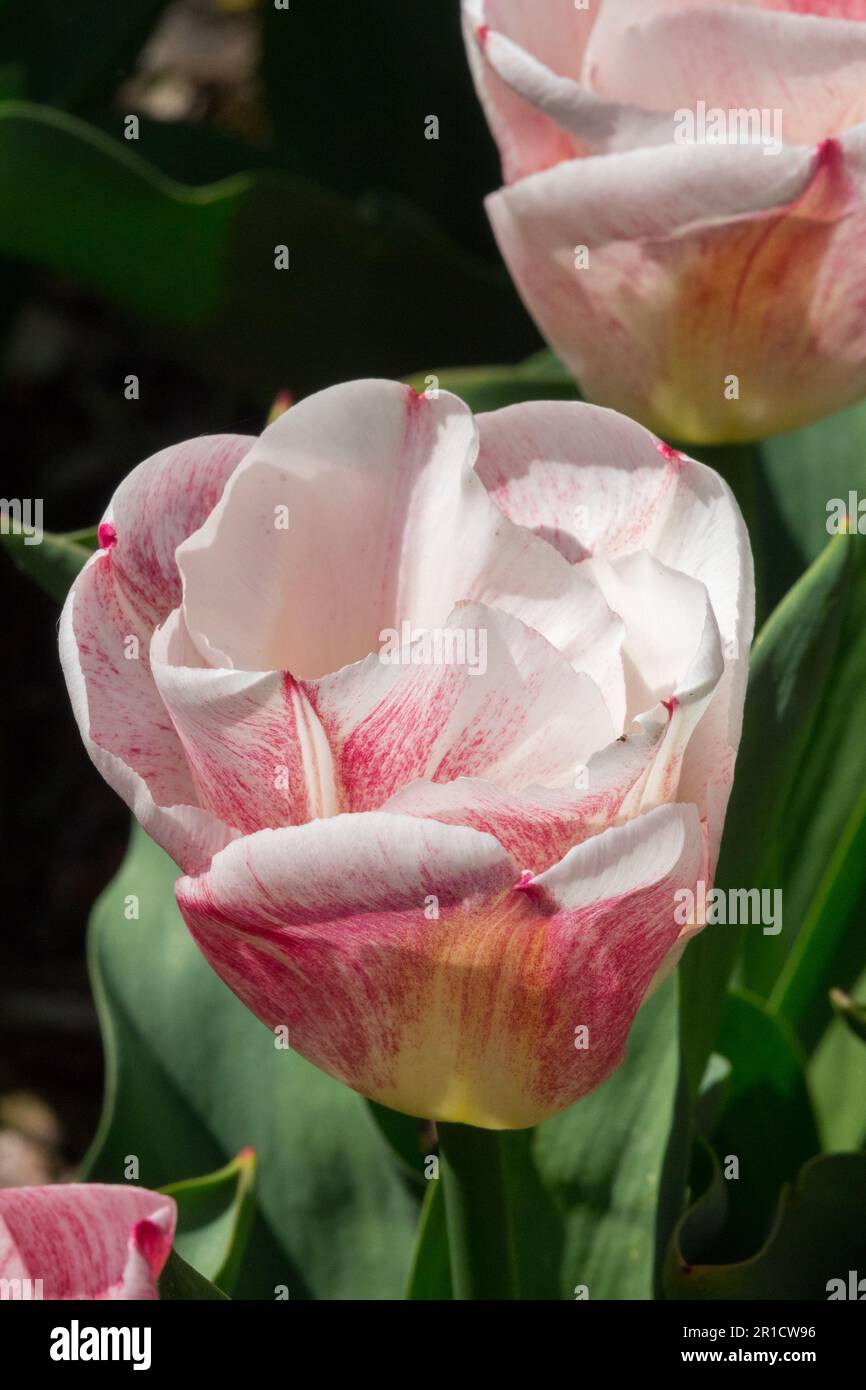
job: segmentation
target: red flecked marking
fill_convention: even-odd
[[[115,528],[111,523],[103,522],[98,526],[98,548],[108,550],[117,545],[117,534]]]
[[[488,25],[484,24],[478,27],[476,31],[476,36],[480,46],[484,48],[490,33],[490,29]]]
[[[657,439],[656,447],[659,454],[669,462],[683,462],[686,456],[680,451],[675,449],[663,441]]]
[[[820,142],[817,147],[817,171],[842,163],[844,159],[844,152],[840,141],[834,137],[829,137]]]
[[[525,891],[531,886],[534,876],[531,870],[524,870],[521,874],[517,882],[514,886],[514,891]]]
[[[159,1267],[159,1259],[165,1237],[159,1226],[150,1219],[145,1218],[135,1223],[131,1232],[133,1246],[140,1252],[147,1262],[153,1274],[157,1274]]]
[[[661,702],[668,712],[670,718],[672,718],[675,711],[678,707],[679,702],[675,696],[673,696],[668,700],[662,700]]]

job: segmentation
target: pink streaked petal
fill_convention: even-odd
[[[643,728],[640,724],[608,748],[592,756],[583,772],[576,770],[574,789],[558,791],[534,785],[521,792],[509,791],[479,778],[461,778],[448,783],[417,781],[397,792],[381,809],[394,814],[411,815],[448,824],[467,826],[494,836],[521,867],[535,875],[557,862],[574,846],[613,825],[630,818],[639,812],[643,789],[666,732],[666,722]]]
[[[615,732],[606,704],[591,678],[576,671],[544,638],[509,615],[477,604],[460,604],[447,619],[448,652],[462,659],[411,663],[413,651],[421,658],[431,654],[420,647],[393,653],[408,664],[385,663],[377,655],[306,687],[334,753],[347,809],[371,811],[409,782],[422,777],[441,783],[469,776],[489,778],[505,788],[520,789],[538,780],[549,786],[573,785],[575,770],[614,738]]]
[[[200,805],[182,745],[153,681],[148,654],[151,632],[127,598],[125,586],[117,582],[114,570],[115,549],[95,553],[79,575],[67,599],[60,619],[60,657],[73,710],[89,756],[104,778],[123,799],[148,833],[187,871],[195,871],[237,833]],[[133,638],[138,647],[129,646],[128,638]]]
[[[244,832],[296,823],[335,813],[339,808],[332,757],[325,734],[302,686],[287,672],[248,672],[207,667],[186,633],[182,611],[176,610],[152,639],[151,654],[155,683],[189,761],[198,801],[224,823]]]
[[[147,830],[185,869],[193,870],[231,839],[232,831],[200,807],[183,750],[154,684],[148,657],[152,632],[181,599],[180,580],[174,557],[177,545],[202,524],[251,441],[238,436],[217,436],[186,442],[157,454],[136,467],[119,486],[99,529],[100,550],[88,561],[69,592],[60,623],[60,656],[77,721],[89,755],[111,786],[121,795]]]
[[[103,522],[113,531],[112,556],[115,580],[123,587],[127,600],[153,627],[181,602],[180,578],[175,560],[176,548],[201,526],[219,500],[226,483],[254,442],[252,436],[216,435],[189,440],[161,451],[134,468],[117,488]]]
[[[466,828],[381,813],[342,816],[308,826],[261,832],[223,850],[204,875],[177,884],[178,903],[191,931],[219,975],[269,1026],[288,1025],[291,1044],[310,1060],[368,1096],[408,1113],[502,1129],[529,1126],[573,1102],[605,1078],[620,1060],[631,1021],[648,986],[680,934],[674,918],[674,891],[695,884],[702,853],[699,821],[694,807],[663,807],[586,841],[540,877],[528,882],[494,838]],[[574,1048],[577,1025],[589,1027],[589,1050]]]
[[[146,1189],[95,1184],[64,1184],[48,1187],[24,1187],[0,1191],[0,1277],[42,1279],[44,1298],[58,1300],[157,1299],[156,1281],[168,1257],[175,1228],[176,1210],[174,1199]]]
[[[130,1234],[126,1261],[120,1281],[109,1289],[105,1295],[108,1300],[158,1300],[157,1280],[170,1252],[175,1215],[173,1207],[166,1206],[149,1217],[137,1221]]]

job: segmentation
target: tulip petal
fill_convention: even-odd
[[[638,418],[662,435],[713,443],[757,438],[775,430],[789,429],[856,400],[866,382],[866,327],[858,307],[864,290],[856,247],[862,234],[866,135],[860,126],[838,142],[829,142],[817,152],[788,146],[772,160],[755,147],[670,146],[593,160],[573,160],[492,195],[487,204],[501,248],[522,295],[542,330],[594,398]],[[573,247],[588,247],[586,268],[575,269]]]
[[[578,155],[596,154],[667,142],[671,138],[672,118],[634,105],[604,99],[578,81],[580,60],[598,10],[574,11],[569,18],[578,29],[575,40],[558,39],[557,32],[568,18],[568,6],[558,6],[540,25],[538,12],[507,26],[477,22],[481,10],[493,11],[492,0],[483,8],[479,0],[464,0],[464,30],[469,60],[477,90],[502,157],[505,182],[511,183]]]
[[[663,446],[642,426],[609,410],[583,404],[530,402],[479,416],[481,442],[476,468],[492,497],[510,519],[542,536],[578,567],[595,565],[613,610],[644,604],[646,586],[653,581],[648,556],[658,563],[655,581],[671,584],[676,573],[697,582],[673,599],[656,598],[661,607],[657,620],[671,628],[668,615],[673,601],[680,621],[684,603],[693,609],[688,640],[678,660],[668,656],[667,669],[651,672],[643,709],[675,691],[702,635],[706,591],[728,659],[744,664],[751,639],[754,613],[753,570],[747,531],[733,494],[719,475],[704,465]],[[642,641],[641,629],[653,616],[635,612],[631,619],[631,644]],[[649,645],[660,651],[679,635],[659,633]],[[730,729],[730,742],[738,736],[739,725]]]
[[[676,701],[647,804],[655,804],[679,774],[679,799],[695,802],[709,818],[711,861],[715,862],[740,731],[749,652],[754,624],[754,574],[747,530],[730,489],[714,471],[664,446],[636,422],[598,407],[563,402],[545,404],[527,403],[478,417],[481,440],[476,469],[499,507],[513,520],[544,537],[579,568],[594,564],[612,609],[620,608],[628,626],[624,653],[630,670],[632,714],[672,695]],[[679,574],[682,593],[665,600],[658,591],[652,601],[649,556],[658,563],[657,582],[669,586]],[[681,618],[690,602],[692,619],[684,626]],[[636,684],[635,673],[643,669],[648,679]],[[717,795],[713,788],[720,780],[726,791]],[[658,668],[657,656],[665,656],[666,668]],[[711,616],[706,613],[705,596],[710,596]]]
[[[151,659],[155,683],[187,756],[199,802],[223,822],[244,833],[264,828],[298,823],[336,813],[340,808],[332,755],[325,734],[304,687],[287,672],[248,672],[208,667],[189,638],[181,610],[176,610],[152,639]]]
[[[154,683],[149,656],[151,633],[181,599],[180,579],[173,557],[178,544],[200,525],[251,442],[243,437],[215,436],[170,448],[139,465],[117,489],[100,531],[109,544],[89,559],[69,593],[60,621],[60,656],[75,716],[91,760],[153,838],[185,869],[194,870],[233,837],[233,831],[200,806],[186,757]]]
[[[866,24],[846,21],[843,7],[806,6],[722,4],[717,0],[618,0],[603,6],[585,55],[583,80],[597,95],[614,102],[639,100],[642,106],[658,111],[695,110],[700,100],[709,109],[782,112],[782,137],[787,144],[812,144],[866,120]],[[861,7],[854,17],[861,22],[866,17]]]
[[[459,604],[448,620],[442,660],[433,660],[423,641],[395,655],[404,661],[421,658],[417,665],[388,664],[375,656],[306,687],[338,762],[346,809],[373,810],[409,781],[422,777],[441,783],[469,775],[488,778],[504,788],[521,789],[538,780],[551,787],[573,784],[576,769],[615,738],[615,729],[601,693],[587,674],[579,674],[543,637],[508,615],[476,604]]]
[[[171,1250],[177,1210],[173,1198],[140,1188],[92,1184],[61,1184],[48,1187],[23,1187],[0,1191],[0,1278],[42,1280],[42,1297],[53,1300],[158,1299],[156,1282]]]
[[[375,812],[255,834],[222,850],[205,874],[177,884],[178,905],[201,949],[228,986],[271,1027],[288,1026],[290,1043],[308,1059],[369,1097],[407,1113],[495,1128],[526,1127],[563,1108],[600,1083],[621,1060],[630,1024],[649,985],[680,936],[673,905],[675,890],[694,887],[704,851],[695,807],[666,806],[591,838],[538,878],[518,881],[516,864],[492,837],[466,828]],[[588,1047],[577,1036],[586,1027]]]
[[[578,78],[584,49],[595,20],[595,11],[581,11],[570,5],[546,6],[531,16],[520,0],[462,0],[463,25],[468,58],[478,94],[501,153],[506,182],[550,166],[574,154],[574,142],[552,117],[531,104],[503,79],[491,62],[486,49],[489,30],[529,53],[535,53],[548,67],[552,76]]]
[[[469,407],[447,392],[430,400],[395,382],[361,381],[332,388],[300,402],[271,425],[242,462],[204,526],[177,551],[184,582],[184,610],[189,633],[207,663],[247,670],[290,670],[297,679],[314,680],[376,651],[383,629],[400,629],[403,622],[431,630],[443,624],[456,601],[470,600],[501,608],[538,631],[606,690],[618,667],[621,631],[595,585],[574,573],[550,548],[503,518],[472,470],[478,435]],[[273,524],[288,508],[288,530]]]
[[[416,780],[396,793],[381,808],[391,813],[436,820],[446,824],[463,825],[493,835],[525,872],[540,873],[561,859],[568,851],[591,836],[638,813],[649,772],[667,731],[667,722],[634,726],[633,730],[590,758],[585,767],[577,769],[572,790],[556,790],[534,785],[523,791],[511,791],[477,777],[462,777],[447,783]]]

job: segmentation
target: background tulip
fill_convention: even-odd
[[[728,488],[712,471],[658,444],[642,427],[599,408],[566,403],[520,405],[476,419],[454,395],[428,399],[397,383],[366,381],[330,389],[291,408],[256,440],[200,439],[146,461],[118,489],[102,529],[103,544],[75,582],[61,619],[61,654],[77,717],[93,760],[187,873],[176,886],[182,914],[208,961],[248,1006],[314,1063],[369,1096],[405,1112],[493,1128],[524,1127],[564,1107],[602,1081],[619,1062],[633,1017],[652,980],[678,958],[691,929],[675,922],[674,893],[712,875],[739,734],[754,596],[747,534]],[[375,647],[408,622],[411,631],[446,634],[451,649],[432,657],[417,641],[387,661]],[[471,660],[471,638],[483,638],[484,663]],[[132,634],[138,659],[123,660]]]
[[[531,315],[592,398],[626,412],[665,435],[705,443],[746,441],[798,426],[856,401],[866,390],[862,239],[866,180],[866,8],[857,0],[598,0],[587,7],[527,0],[463,0],[467,48],[476,86],[501,153],[505,186],[486,203],[501,250]],[[753,142],[762,126],[765,143],[738,143],[730,123],[720,144],[700,121],[710,111],[754,121]],[[690,123],[692,143],[678,142]]]
[[[64,1184],[55,1186],[0,1189],[0,1280],[28,1281],[41,1292],[30,1296],[56,1300],[155,1300],[158,1296],[156,1282],[170,1252],[175,1228],[176,1208],[173,1198],[144,1189],[96,1184]]]

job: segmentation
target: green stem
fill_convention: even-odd
[[[441,1180],[443,1184],[454,1299],[460,1300],[514,1300],[519,1298],[514,1233],[508,1200],[503,1142],[500,1133],[458,1124],[441,1123],[437,1126],[439,1138]]]

